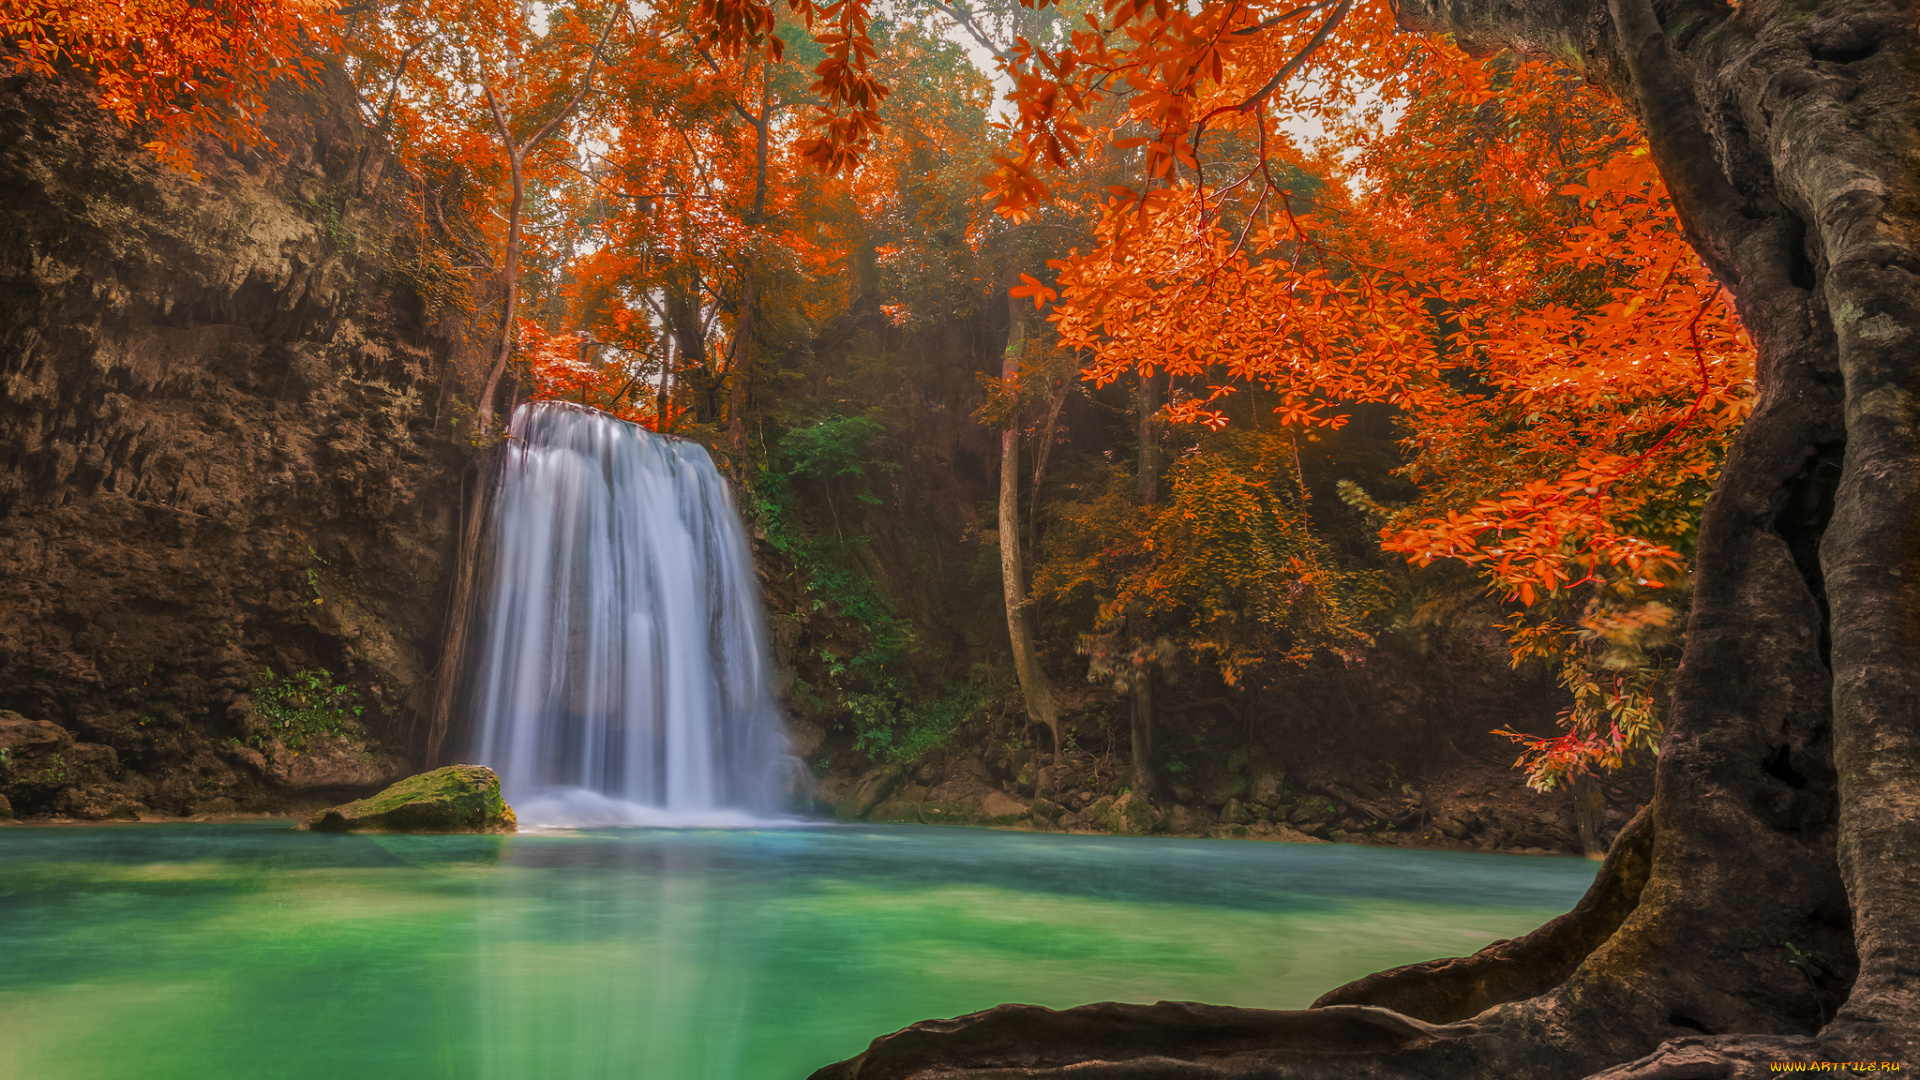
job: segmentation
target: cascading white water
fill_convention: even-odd
[[[525,824],[723,825],[752,823],[785,810],[790,759],[772,695],[759,593],[745,537],[724,482],[702,446],[661,436],[598,412],[558,402],[533,402],[517,408],[491,519],[491,565],[481,579],[483,604],[471,663],[478,759],[500,773],[507,798]]]

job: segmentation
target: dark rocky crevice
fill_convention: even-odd
[[[1819,610],[1819,655],[1823,665],[1830,666],[1831,650],[1830,612],[1820,557],[1820,543],[1832,518],[1845,454],[1845,442],[1830,442],[1811,448],[1801,468],[1783,484],[1783,501],[1772,522],[1773,529],[1787,544],[1794,564]]]

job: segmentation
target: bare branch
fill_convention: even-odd
[[[928,0],[932,7],[949,17],[953,22],[964,30],[982,47],[1003,63],[1010,62],[1012,54],[999,46],[984,34],[973,20],[971,12],[959,5],[965,0],[957,0],[952,6],[937,0]]]

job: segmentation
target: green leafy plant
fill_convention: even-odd
[[[323,667],[291,673],[277,680],[270,669],[260,673],[262,686],[254,692],[255,712],[265,722],[265,735],[256,738],[257,743],[267,738],[277,738],[296,753],[305,750],[312,739],[322,735],[358,735],[364,733],[360,720],[363,710],[355,688],[334,682],[334,676]]]
[[[860,700],[853,712],[856,730],[855,747],[874,757],[900,762],[913,761],[945,744],[962,723],[985,703],[986,693],[980,685],[969,683],[953,687],[932,700],[917,706],[905,706],[896,699],[883,698],[878,695],[849,695]]]

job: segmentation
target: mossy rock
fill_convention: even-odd
[[[975,808],[964,803],[947,801],[928,801],[920,804],[922,822],[929,824],[969,824],[980,823],[997,824],[998,820],[981,817]]]
[[[1288,820],[1296,824],[1319,820],[1326,820],[1335,816],[1337,809],[1330,799],[1317,795],[1303,798],[1296,803],[1293,810],[1288,816]]]
[[[1243,799],[1248,796],[1250,787],[1248,779],[1243,776],[1230,774],[1218,780],[1206,790],[1203,799],[1210,807],[1221,807],[1230,802]]]
[[[916,801],[888,800],[873,808],[866,819],[875,823],[917,823],[921,822],[922,802]]]
[[[318,811],[302,828],[327,832],[432,833],[502,833],[516,830],[516,818],[501,796],[499,776],[488,767],[473,765],[455,765],[419,774],[396,783],[370,798]]]
[[[1143,836],[1153,832],[1158,823],[1158,817],[1146,796],[1140,792],[1134,790],[1113,803],[1106,816],[1106,827],[1114,834]]]

